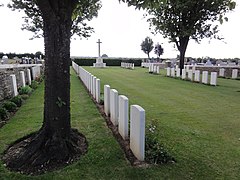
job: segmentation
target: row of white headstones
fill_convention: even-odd
[[[209,84],[215,86],[217,85],[217,72],[211,72],[210,75],[210,80],[208,83],[208,71],[203,71],[202,74],[202,80],[200,80],[200,70],[195,70],[183,69],[182,71],[182,75],[180,75],[180,68],[167,68],[167,76],[170,77],[178,77],[183,79],[187,79],[191,81],[197,82],[201,82],[204,84]],[[160,74],[160,71],[159,66],[150,65],[149,68],[149,72],[152,73]],[[233,69],[232,72],[232,79],[236,79],[238,76],[238,69]],[[224,77],[225,68],[221,68],[219,72],[219,77]]]
[[[124,140],[130,139],[130,148],[138,160],[144,161],[145,155],[145,110],[141,106],[137,105],[130,105],[130,132],[128,128],[129,124],[129,101],[127,97],[123,95],[119,95],[117,89],[111,89],[109,85],[104,85],[104,111],[106,116],[110,117],[111,122],[114,126],[118,127],[119,134],[121,135]],[[99,79],[74,62],[72,62],[72,66],[75,71],[78,75],[88,90],[96,101],[98,104],[100,101],[100,79]]]
[[[25,72],[23,71],[19,71],[20,75],[20,81],[21,87],[25,87],[26,86],[26,82],[29,84],[27,85],[31,85],[32,80],[31,75],[31,71],[32,69],[32,73],[33,79],[34,81],[39,75],[40,77],[40,66],[34,66],[36,67],[31,67],[31,70],[29,69],[27,69],[27,80],[25,77]],[[18,92],[18,88],[17,83],[16,76],[15,74],[11,74],[10,77],[10,81],[12,89],[13,94],[11,95],[14,97],[18,95],[19,94]]]
[[[121,62],[121,67],[124,68],[130,69],[134,69],[134,63],[129,63]]]
[[[202,74],[202,80],[200,81],[200,70],[195,70],[195,72],[192,71],[194,70],[190,70],[186,71],[186,69],[182,69],[182,75],[180,75],[180,68],[177,68],[175,74],[175,68],[167,68],[167,76],[170,77],[181,77],[183,79],[187,79],[191,81],[197,82],[202,82],[204,84],[209,84],[213,86],[216,86],[217,84],[217,72],[211,72],[210,77],[210,82],[208,82],[208,71],[203,71]]]
[[[184,70],[185,68],[187,73],[190,69],[191,70],[193,71],[193,74],[196,70],[196,66],[185,65],[184,68]],[[232,74],[231,78],[233,79],[237,79],[238,77],[238,69],[232,69]],[[219,72],[218,76],[221,77],[225,77],[225,69],[224,68],[220,68],[219,71]],[[192,67],[192,69],[189,68]]]

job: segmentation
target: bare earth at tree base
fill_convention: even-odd
[[[50,137],[48,135],[44,129],[40,129],[39,131],[26,136],[16,141],[7,148],[4,152],[2,159],[4,162],[6,167],[11,170],[26,174],[35,175],[41,174],[50,171],[55,170],[70,164],[79,159],[83,155],[87,152],[88,143],[84,135],[80,133],[75,129],[71,129],[69,138],[62,138],[55,134]]]

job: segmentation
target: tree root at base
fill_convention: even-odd
[[[80,133],[75,129],[71,129],[69,137],[65,138],[60,137],[56,133],[50,136],[46,132],[44,128],[39,130],[39,131],[26,136],[16,141],[7,148],[4,152],[2,159],[6,167],[11,170],[26,174],[35,175],[41,174],[45,172],[54,170],[72,163],[77,160],[83,155],[87,152],[88,143],[84,135]]]

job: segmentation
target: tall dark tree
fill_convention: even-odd
[[[154,31],[154,32],[163,34],[165,38],[166,37],[170,39],[170,41],[176,44],[176,46],[180,53],[180,68],[183,69],[184,67],[184,61],[185,55],[189,40],[192,39],[196,40],[198,42],[204,38],[211,38],[222,39],[217,35],[218,31],[218,25],[214,24],[213,22],[218,20],[221,24],[225,20],[227,20],[226,13],[231,10],[235,8],[235,2],[231,0],[170,0],[153,0],[155,1],[147,0],[119,0],[125,2],[126,2],[130,5],[136,6],[138,8],[145,8],[150,17],[149,19],[150,25]]]
[[[97,15],[97,11],[100,7],[99,0],[43,0],[12,0],[13,3],[9,6],[15,9],[23,9],[31,22],[24,27],[34,28],[29,30],[36,32],[43,30],[45,51],[45,84],[44,107],[44,115],[43,124],[40,130],[16,141],[4,153],[3,160],[10,169],[26,173],[37,172],[37,173],[60,166],[69,164],[87,151],[87,142],[85,136],[80,133],[75,129],[71,129],[70,118],[70,38],[73,33],[83,36],[88,36],[92,28],[88,28],[84,20],[90,20]]]
[[[153,49],[154,48],[153,44],[153,40],[151,38],[147,37],[142,41],[141,45],[141,49],[146,55],[147,53],[149,60],[150,58],[150,53]]]
[[[158,60],[163,53],[164,53],[164,49],[162,47],[159,43],[157,43],[154,48],[154,52],[157,56],[158,58]]]

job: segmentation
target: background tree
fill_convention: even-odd
[[[154,52],[157,56],[158,59],[160,59],[160,56],[164,53],[164,49],[162,47],[159,43],[157,43],[154,48]]]
[[[40,59],[40,55],[43,59],[43,53],[41,51],[37,51],[35,54],[35,58],[36,57]]]
[[[152,39],[148,37],[146,37],[145,40],[142,41],[141,45],[141,49],[146,55],[147,53],[149,60],[150,58],[150,53],[153,49],[154,48]]]
[[[163,34],[165,38],[166,37],[170,39],[170,42],[176,43],[176,46],[180,53],[180,68],[183,69],[184,67],[184,59],[189,40],[192,39],[196,40],[198,42],[204,38],[211,38],[222,39],[217,35],[218,31],[218,25],[212,23],[218,20],[221,24],[225,20],[227,21],[226,13],[231,10],[235,9],[235,2],[231,0],[218,0],[220,1],[212,0],[159,0],[154,1],[148,0],[120,0],[126,2],[130,5],[136,6],[138,8],[145,8],[150,17],[148,20],[154,32]]]
[[[104,54],[100,57],[104,57],[102,58],[107,57],[109,56],[106,54]]]
[[[70,37],[75,33],[83,37],[87,37],[93,28],[87,28],[85,21],[90,20],[97,15],[97,11],[101,6],[99,0],[42,0],[12,0],[11,8],[22,10],[26,13],[28,21],[24,21],[28,24],[24,28],[34,32],[36,36],[43,30],[45,51],[45,84],[44,107],[44,117],[42,126],[40,130],[18,140],[8,147],[3,157],[3,160],[8,168],[26,173],[41,172],[61,166],[66,165],[78,158],[87,151],[87,142],[85,136],[80,133],[76,130],[71,128],[70,119]]]

